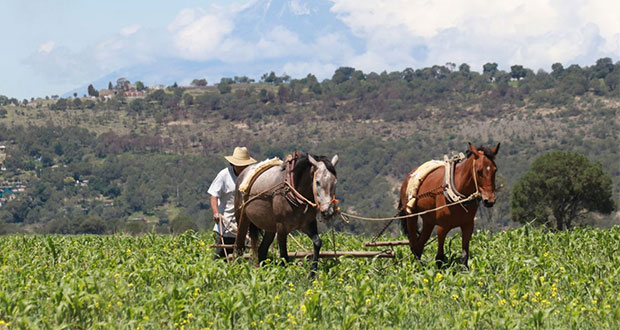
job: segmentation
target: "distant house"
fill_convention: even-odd
[[[99,97],[103,98],[104,99],[109,99],[113,97],[113,96],[117,94],[117,92],[116,90],[102,89],[99,92]]]
[[[133,89],[132,90],[128,90],[124,92],[124,94],[126,97],[133,98],[144,98],[146,95],[144,91],[140,91]]]
[[[165,89],[165,86],[163,85],[152,85],[154,86],[149,86],[149,89],[154,90],[161,90]]]

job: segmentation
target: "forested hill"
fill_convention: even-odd
[[[89,89],[88,96],[63,99],[55,96],[21,101],[0,95],[0,156],[3,160],[0,217],[0,233],[17,231],[73,233],[81,232],[150,231],[167,232],[191,228],[206,229],[211,226],[207,189],[218,170],[227,165],[222,156],[231,153],[235,145],[246,145],[254,158],[280,157],[297,150],[330,156],[338,153],[338,196],[344,209],[366,216],[389,216],[395,213],[397,190],[408,171],[427,160],[439,158],[448,153],[465,151],[469,140],[476,145],[494,146],[501,141],[501,148],[497,158],[498,181],[506,186],[498,193],[498,204],[492,209],[479,212],[478,228],[500,229],[510,226],[509,203],[511,186],[527,171],[532,158],[552,150],[576,151],[601,164],[613,179],[615,200],[620,194],[620,166],[619,157],[620,63],[604,57],[591,66],[553,64],[551,72],[533,71],[518,65],[505,72],[492,63],[484,64],[483,73],[472,72],[467,64],[435,66],[416,70],[408,68],[400,72],[366,73],[345,66],[336,70],[332,78],[320,82],[311,74],[302,79],[290,79],[287,75],[265,74],[258,83],[244,77],[224,78],[212,86],[202,79],[196,79],[191,86],[156,87],[121,79],[104,90]],[[375,224],[354,222],[349,225],[337,220],[336,227],[343,230],[373,234]],[[618,214],[607,216],[592,216],[578,221],[589,224],[618,223]]]

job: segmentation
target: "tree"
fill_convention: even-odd
[[[608,57],[604,58],[601,58],[596,61],[596,65],[594,67],[594,76],[595,78],[604,79],[608,74],[614,70],[614,67],[612,59]]]
[[[73,108],[76,109],[81,109],[82,105],[82,103],[81,99],[77,98],[76,97],[73,101]]]
[[[526,75],[526,71],[522,65],[515,65],[511,66],[511,77],[517,80],[521,80],[520,79],[525,77]]]
[[[145,86],[143,82],[139,81],[138,80],[135,84],[136,88],[136,90],[141,91],[145,89]]]
[[[88,87],[88,94],[89,96],[98,97],[99,95],[98,91],[96,90],[92,84],[91,83]]]
[[[204,87],[207,86],[207,80],[205,79],[194,79],[191,83],[192,86],[200,87]]]
[[[113,88],[112,82],[110,81],[108,85],[108,90],[112,90]]]
[[[564,69],[563,65],[561,63],[557,62],[557,63],[552,64],[552,71],[551,75],[556,79],[558,79],[562,76]]]
[[[487,63],[483,65],[483,74],[488,74],[489,77],[493,77],[497,71],[498,65],[497,63]]]
[[[268,74],[266,73],[261,76],[261,81],[263,81],[267,83],[275,83],[275,82],[277,78],[276,74],[273,71]]]
[[[198,231],[198,227],[194,220],[187,216],[181,215],[180,215],[176,217],[171,221],[171,232],[177,234],[182,233],[188,230]]]
[[[604,172],[600,163],[596,162],[591,162],[584,156],[577,153],[565,151],[554,151],[538,157],[533,161],[531,168],[517,183],[512,191],[511,206],[511,216],[513,220],[524,223],[532,220],[548,226],[554,219],[558,230],[571,228],[573,222],[580,216],[588,212],[599,212],[608,214],[618,207],[612,197],[612,181],[610,175]]]
[[[230,84],[222,83],[217,84],[217,86],[218,89],[221,94],[226,94],[231,92],[232,88]]]
[[[337,69],[332,77],[332,81],[337,84],[339,84],[351,79],[352,75],[355,71],[355,69],[351,67],[341,67]]]
[[[470,71],[470,66],[468,64],[464,63],[462,63],[459,67],[459,72],[466,76],[469,75]]]
[[[189,93],[185,93],[183,96],[183,101],[185,106],[189,106],[193,105],[194,101],[194,97],[190,94]]]

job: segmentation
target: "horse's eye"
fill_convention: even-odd
[[[320,187],[321,186],[319,181],[316,181],[316,185]]]

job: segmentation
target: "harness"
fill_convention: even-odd
[[[318,202],[318,195],[315,184],[317,171],[314,172],[312,181],[313,195],[314,202],[305,197],[295,188],[294,175],[294,170],[297,160],[301,155],[298,151],[292,155],[288,155],[284,162],[270,164],[260,171],[255,173],[243,183],[245,189],[241,190],[243,202],[241,206],[241,213],[243,214],[244,209],[247,204],[256,199],[268,196],[269,193],[271,198],[276,195],[283,195],[293,207],[299,207],[305,205],[304,213],[308,211],[308,206],[315,208],[323,213],[330,205],[339,203],[334,194],[331,201],[322,203]],[[262,192],[255,194],[250,193],[252,186],[259,175],[263,173],[268,169],[275,166],[281,166],[285,169],[285,177],[283,181]]]
[[[450,158],[445,154],[442,162],[436,160],[428,162],[432,166],[428,172],[424,173],[424,177],[419,177],[419,173],[416,171],[410,175],[407,191],[408,195],[408,201],[405,207],[407,212],[411,213],[416,200],[420,198],[435,196],[440,193],[443,193],[447,203],[458,203],[462,205],[462,203],[476,199],[480,196],[479,188],[477,180],[477,175],[475,171],[475,159],[474,157],[472,168],[472,174],[475,185],[475,191],[472,195],[468,196],[458,192],[454,183],[454,173],[457,164],[467,158],[462,152]],[[444,176],[442,185],[421,194],[417,194],[417,189],[426,176],[435,169],[444,166]],[[410,187],[413,176],[417,181],[418,186]],[[441,192],[436,191],[441,190]]]

